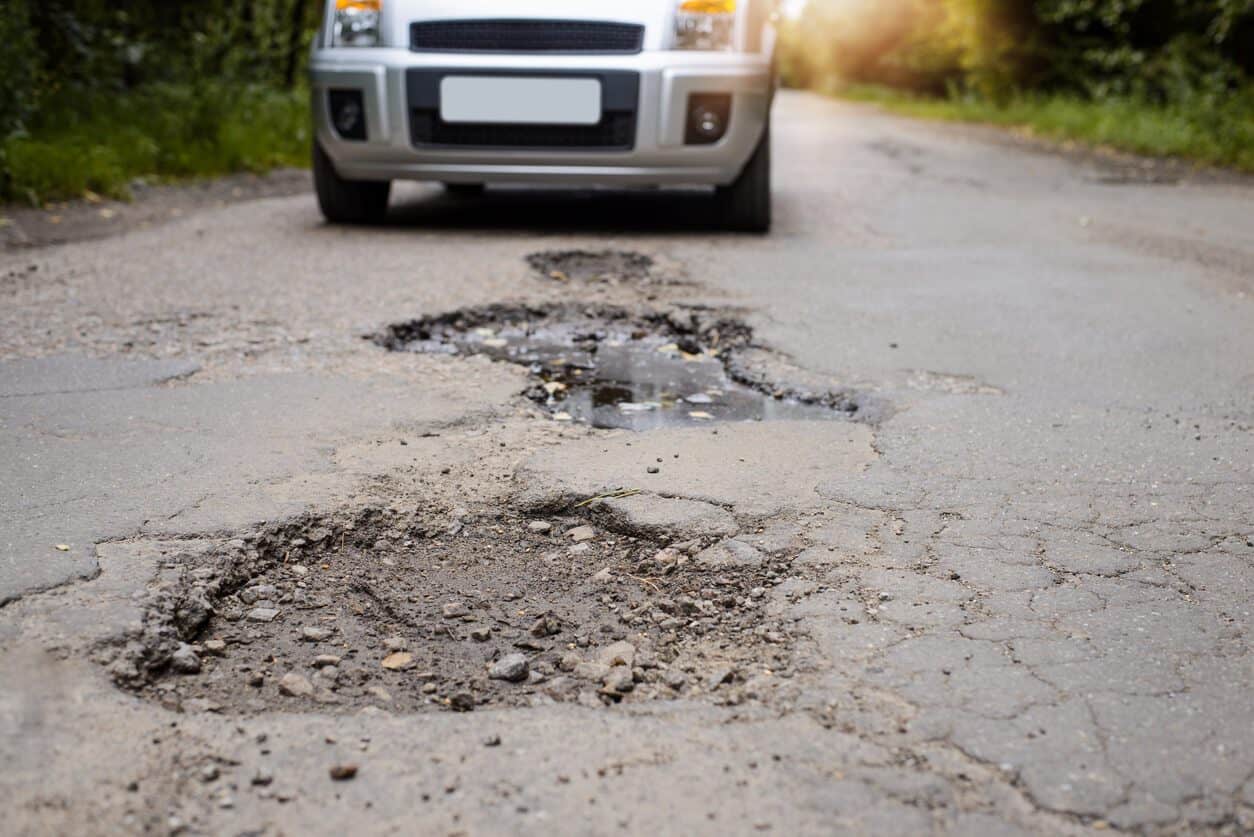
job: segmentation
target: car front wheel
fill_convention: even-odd
[[[770,127],[769,121],[757,147],[739,177],[732,184],[716,189],[716,197],[725,227],[739,231],[763,233],[769,231],[771,224],[771,182]]]
[[[360,181],[343,179],[336,171],[330,158],[319,144],[314,143],[313,166],[315,188],[320,208],[326,220],[332,223],[353,224],[373,224],[382,221],[386,215],[391,185],[390,181]]]

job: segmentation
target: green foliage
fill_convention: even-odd
[[[200,175],[302,162],[307,154],[306,102],[301,83],[308,47],[320,15],[321,0],[19,0],[5,0],[0,19],[0,167],[0,200],[38,200],[75,195],[86,189],[116,195],[125,194],[127,181],[138,175]]]
[[[10,170],[7,197],[36,203],[79,196],[88,190],[111,197],[127,198],[131,181],[138,176],[180,177],[212,175],[244,170],[261,172],[279,166],[300,166],[308,164],[310,134],[306,93],[218,82],[193,86],[177,84],[148,85],[129,94],[57,100],[41,116],[42,128],[34,136],[12,136],[1,145]]]
[[[1201,101],[1171,104],[1150,104],[1141,99],[1112,97],[1099,102],[1073,93],[1019,94],[999,104],[975,97],[936,98],[919,96],[884,87],[856,85],[837,90],[845,98],[870,102],[902,114],[923,118],[984,123],[1024,128],[1034,135],[1050,139],[1075,141],[1153,156],[1178,157],[1254,172],[1254,92],[1234,96],[1215,106]]]
[[[833,78],[846,82],[880,83],[918,92],[968,91],[996,100],[1030,89],[1074,92],[1096,99],[1109,96],[1141,98],[1153,102],[1176,102],[1200,96],[1216,100],[1244,87],[1254,66],[1254,0],[810,0],[799,20],[784,28],[786,78],[804,87]]]

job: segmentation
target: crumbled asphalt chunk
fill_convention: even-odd
[[[529,671],[529,664],[525,655],[518,653],[507,655],[491,664],[488,671],[489,677],[495,680],[501,680],[511,682],[520,682],[527,679]]]

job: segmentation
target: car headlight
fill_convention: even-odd
[[[677,5],[675,18],[674,49],[682,50],[728,51],[734,47],[734,29],[736,13],[736,0],[680,0]]]
[[[381,0],[336,0],[333,27],[333,36],[332,45],[338,47],[372,47],[380,45],[380,22]]]

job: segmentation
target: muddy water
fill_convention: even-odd
[[[730,379],[714,350],[690,338],[626,327],[595,327],[586,322],[570,324],[510,324],[428,333],[430,337],[407,344],[408,350],[463,355],[480,354],[528,367],[539,383],[527,394],[550,410],[557,420],[587,423],[596,427],[640,430],[728,421],[844,418],[843,414],[823,406],[770,397]]]

